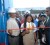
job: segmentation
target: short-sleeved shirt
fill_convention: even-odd
[[[21,31],[16,29],[19,29],[18,23],[16,22],[15,18],[9,18],[7,22],[7,32],[9,35],[8,30],[11,29],[12,29],[12,35],[14,36],[18,36],[20,32]],[[15,29],[15,30],[14,31],[14,29]]]

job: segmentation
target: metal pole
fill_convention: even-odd
[[[3,27],[5,38],[4,40],[5,42],[4,41],[5,45],[6,45],[6,37],[5,33],[6,35],[5,30],[5,25],[4,21],[5,9],[4,0],[1,0],[2,4],[2,10],[3,22]]]

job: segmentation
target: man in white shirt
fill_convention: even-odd
[[[9,45],[19,45],[19,34],[20,32],[18,24],[15,18],[16,18],[16,10],[14,8],[10,8],[8,12],[10,16],[10,17],[7,22],[7,31],[9,43]]]

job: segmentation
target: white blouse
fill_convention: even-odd
[[[32,30],[33,32],[36,32],[37,28],[36,28],[36,25],[32,22],[29,23],[29,22],[26,22],[26,28],[29,28],[29,27],[32,28],[33,25],[35,27],[34,30]],[[24,28],[24,23],[21,25],[21,28]],[[23,31],[23,29],[21,29],[21,32]],[[31,30],[30,31],[31,31]]]

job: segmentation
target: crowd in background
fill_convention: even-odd
[[[8,11],[8,12],[10,16],[10,17],[7,21],[7,29],[8,41],[8,45],[40,45],[38,43],[38,39],[40,44],[41,45],[50,45],[50,7],[47,7],[46,10],[46,16],[43,12],[39,13],[38,18],[37,15],[34,15],[29,12],[31,11],[26,11],[24,15],[23,16],[18,14],[20,13],[13,8],[10,8]]]

